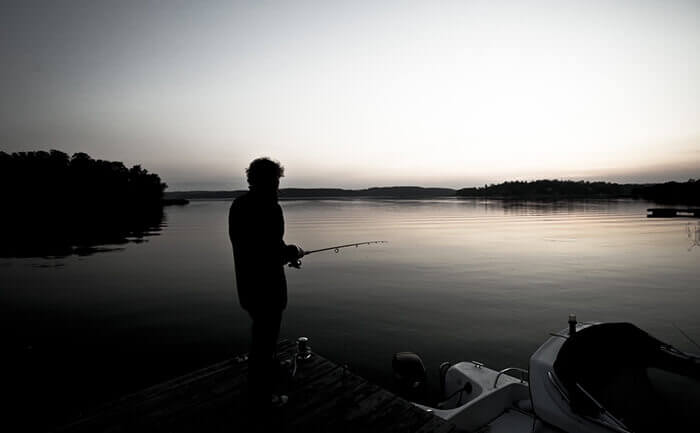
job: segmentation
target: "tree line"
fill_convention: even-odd
[[[633,189],[634,196],[658,203],[665,204],[673,204],[700,205],[700,179],[690,179],[686,182],[668,182],[659,184],[645,185],[640,186]]]
[[[160,228],[163,218],[163,197],[166,186],[157,174],[149,172],[138,164],[128,168],[122,162],[94,159],[85,153],[76,153],[71,156],[59,150],[11,153],[0,152],[0,196],[3,202],[3,211],[0,215],[0,231],[3,237],[0,252],[1,256],[63,256],[73,254],[89,254],[101,245],[120,244],[139,239]]]
[[[457,190],[456,195],[460,197],[484,197],[522,199],[564,199],[587,198],[632,198],[648,200],[659,203],[696,205],[700,203],[700,180],[691,179],[686,182],[670,182],[658,184],[620,184],[608,182],[598,182],[544,179],[532,181],[510,181],[497,184],[485,185],[481,187],[464,188]]]
[[[13,202],[40,201],[79,207],[91,207],[160,206],[166,186],[157,174],[148,172],[139,165],[135,165],[129,168],[121,162],[94,159],[85,153],[76,153],[71,156],[58,150],[40,151],[8,153],[0,152],[0,186],[4,200]]]
[[[631,196],[633,185],[620,184],[605,182],[571,181],[567,180],[550,180],[546,179],[533,181],[510,181],[498,184],[484,185],[483,187],[465,188],[458,190],[457,195],[461,197],[480,196],[511,198],[576,198],[601,197],[610,198]]]

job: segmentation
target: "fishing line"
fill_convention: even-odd
[[[671,323],[686,339],[692,343],[699,349],[700,349],[700,345],[698,345],[698,343],[687,334],[679,327],[674,323],[676,322],[671,322]]]

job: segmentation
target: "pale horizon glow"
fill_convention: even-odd
[[[60,149],[140,165],[161,175],[172,190],[245,188],[244,168],[254,157],[271,156],[287,168],[282,187],[360,187],[399,185],[465,187],[518,179],[560,178],[630,182],[656,182],[700,177],[700,5],[694,1],[612,1],[294,2],[74,2],[18,3],[2,7],[0,48],[4,66],[0,71],[3,95],[0,105],[0,139],[3,151]]]

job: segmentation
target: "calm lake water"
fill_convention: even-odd
[[[530,355],[551,332],[565,327],[569,312],[584,321],[629,321],[683,350],[698,352],[677,328],[700,342],[700,246],[692,247],[698,219],[647,219],[645,210],[651,204],[637,201],[596,201],[553,203],[510,203],[498,201],[444,199],[440,200],[334,200],[282,202],[286,219],[286,240],[309,250],[336,244],[379,239],[390,243],[307,256],[301,270],[287,269],[290,301],[282,327],[282,337],[310,336],[313,349],[379,383],[391,386],[391,354],[405,350],[419,352],[429,369],[432,392],[437,388],[437,367],[441,361],[479,360],[495,368],[526,366]],[[35,421],[39,427],[62,422],[103,401],[247,350],[249,318],[238,306],[227,226],[228,201],[194,201],[188,206],[167,208],[164,230],[142,242],[124,245],[117,251],[56,259],[0,259],[0,314],[4,333],[3,374],[13,385],[18,409],[31,406],[44,416]]]

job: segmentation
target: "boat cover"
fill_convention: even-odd
[[[568,338],[561,348],[553,366],[556,376],[567,392],[572,409],[581,415],[596,416],[606,411],[622,422],[632,432],[681,431],[698,424],[700,408],[700,358],[682,352],[660,341],[630,323],[604,323],[585,328]],[[700,431],[699,427],[690,431]]]

